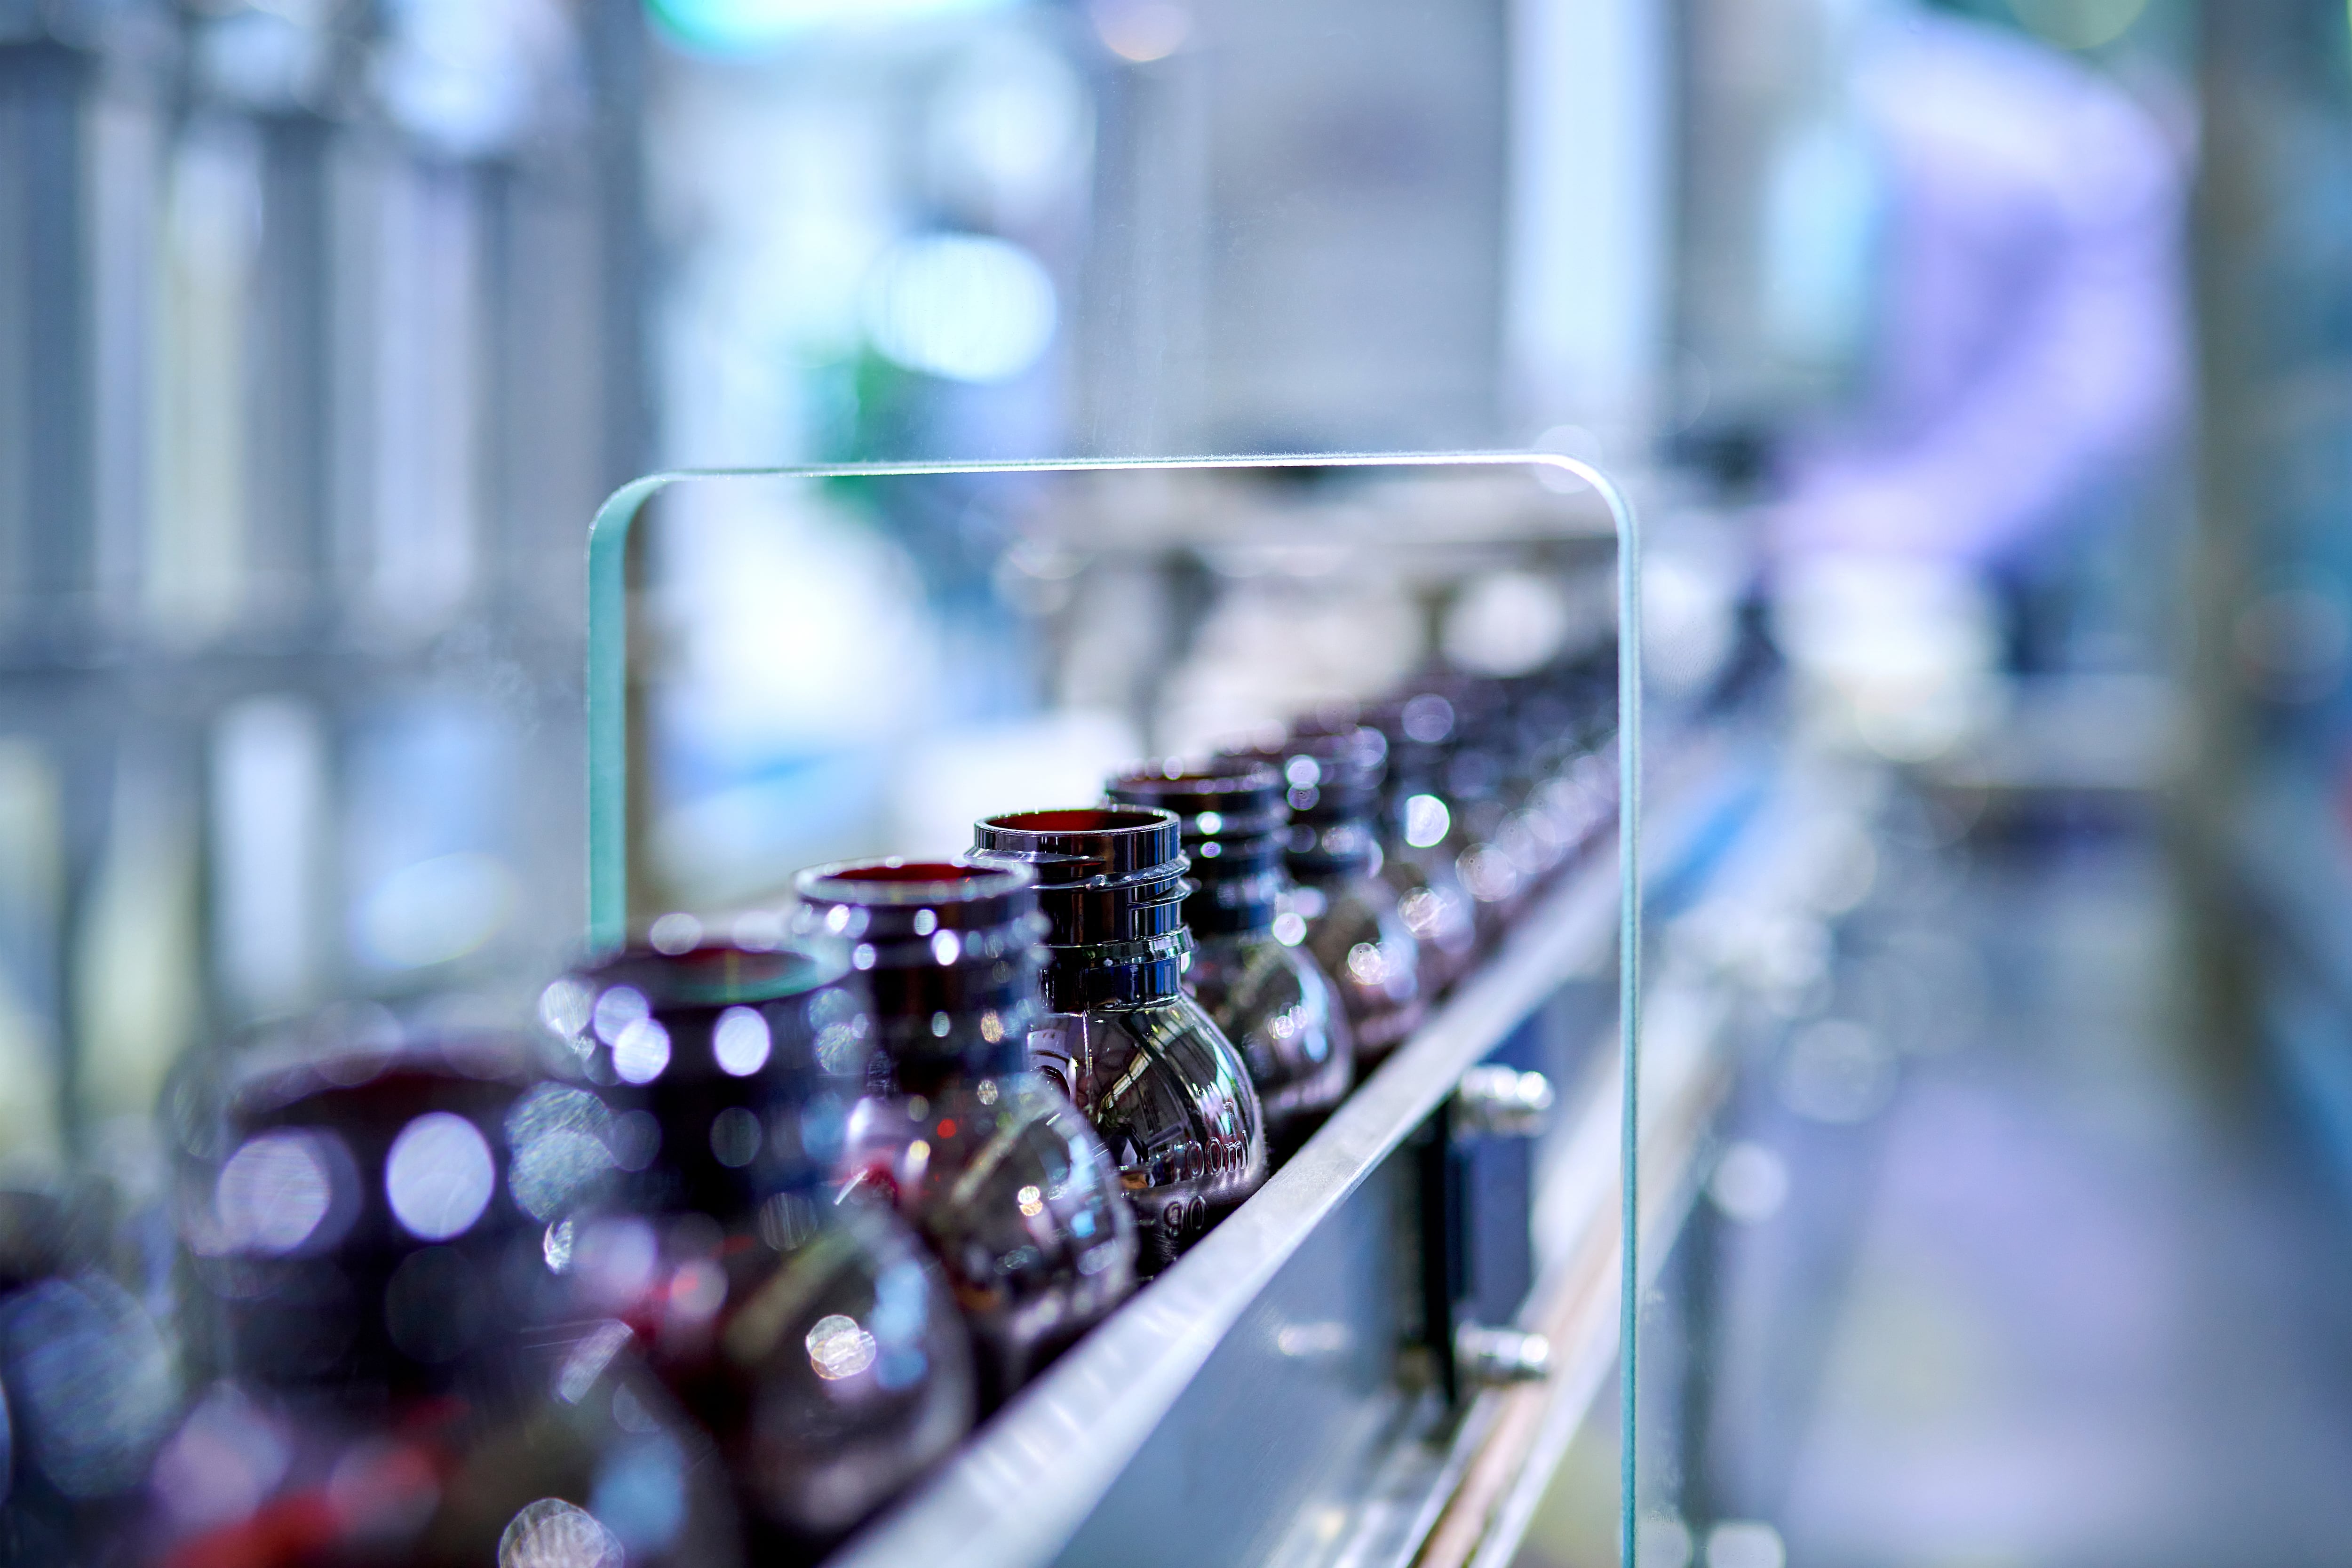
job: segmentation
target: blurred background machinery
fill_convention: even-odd
[[[39,1180],[79,1160],[136,1185],[157,1083],[184,1045],[339,1000],[502,1009],[560,961],[581,922],[580,542],[598,498],[648,468],[904,458],[1540,445],[1628,474],[1655,521],[1647,655],[1670,701],[1769,643],[1787,753],[1849,782],[1875,873],[1769,955],[1699,1225],[1667,1273],[1663,1341],[1719,1348],[1661,1370],[1659,1551],[1726,1567],[1779,1561],[1758,1519],[1808,1530],[1822,1561],[1885,1561],[1864,1515],[1755,1436],[1807,1404],[1803,1367],[1867,1405],[1870,1371],[1773,1334],[1815,1300],[1909,1300],[1884,1238],[1943,1220],[1934,1171],[2055,1151],[2032,1190],[2168,1192],[2212,1177],[2218,1207],[2144,1233],[2088,1200],[2035,1236],[2042,1279],[2113,1234],[2190,1258],[2252,1234],[2239,1214],[2305,1214],[2297,1179],[2236,1155],[2285,1118],[2352,1173],[2345,722],[2352,621],[2345,548],[2343,120],[2352,112],[2352,37],[2342,7],[2294,0],[0,0],[0,1166]],[[1367,688],[1431,655],[1502,673],[1607,631],[1585,541],[1483,554],[1512,510],[1468,492],[1174,483],[1095,492],[944,481],[677,491],[655,507],[639,552],[637,887],[648,908],[751,904],[828,855],[960,846],[970,795],[1087,794],[1108,768]],[[2005,1144],[1936,1095],[1953,1081],[2093,1110]],[[2032,1068],[1898,1040],[1927,1012],[2031,1047]],[[2086,1321],[2166,1288],[2131,1258],[2084,1273]],[[1578,1562],[1579,1439],[1530,1550]],[[2224,1294],[2148,1331],[2147,1367],[2248,1305]],[[1951,1560],[2063,1561],[2031,1521]],[[2298,1493],[2274,1509],[2284,1556],[2305,1548]],[[1822,1453],[1883,1451],[1867,1423],[1834,1428]],[[2246,1405],[2268,1442],[2334,1451]],[[1864,1316],[1900,1344],[1920,1317]]]
[[[0,18],[0,140],[6,193],[0,233],[0,1052],[10,1158],[42,1164],[151,1106],[163,1067],[193,1037],[341,995],[399,992],[465,967],[540,960],[577,904],[578,520],[646,451],[637,367],[643,248],[635,185],[637,21],[545,5],[319,4],[292,5],[24,4]]]

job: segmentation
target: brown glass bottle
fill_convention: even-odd
[[[1380,879],[1382,857],[1375,825],[1386,747],[1377,731],[1358,726],[1332,734],[1295,736],[1279,743],[1234,753],[1275,763],[1283,770],[1291,816],[1285,861],[1297,887],[1293,907],[1306,921],[1304,944],[1338,986],[1350,1026],[1360,1074],[1370,1070],[1411,1034],[1427,1012],[1418,942],[1402,917],[1395,891]]]
[[[1228,757],[1190,764],[1171,763],[1116,776],[1106,789],[1113,802],[1170,810],[1178,815],[1195,889],[1182,907],[1195,946],[1184,983],[1243,1057],[1259,1097],[1275,1162],[1297,1149],[1345,1095],[1354,1076],[1353,1046],[1333,985],[1298,942],[1304,923],[1286,942],[1276,933],[1280,904],[1289,882],[1282,860],[1288,816],[1281,775],[1268,764]]]
[[[1376,822],[1382,855],[1381,879],[1396,892],[1400,915],[1418,943],[1423,989],[1433,998],[1475,966],[1479,941],[1476,901],[1462,882],[1455,859],[1469,842],[1444,789],[1444,771],[1454,724],[1454,708],[1444,696],[1433,691],[1418,691],[1352,711],[1342,719],[1297,725],[1293,734],[1339,733],[1360,723],[1378,730],[1387,746],[1386,761]]]
[[[179,1207],[194,1283],[216,1341],[196,1352],[218,1374],[155,1455],[139,1560],[310,1568],[388,1563],[432,1565],[543,1560],[565,1551],[581,1560],[684,1564],[740,1561],[737,1514],[709,1441],[638,1357],[644,1336],[625,1322],[565,1315],[540,1225],[516,1196],[530,1184],[509,1134],[527,1099],[528,1047],[497,1037],[446,1039],[235,1063],[214,1102],[176,1116],[189,1168]]]
[[[554,1169],[579,1150],[583,1133],[614,1149],[610,1197],[589,1205],[566,1197],[556,1182],[519,1194],[551,1221],[585,1308],[623,1316],[651,1342],[656,1368],[718,1440],[743,1502],[753,1557],[808,1562],[961,1440],[975,1417],[970,1346],[946,1280],[919,1238],[882,1203],[835,1200],[848,1119],[871,1055],[873,1025],[842,955],[706,947],[677,954],[633,950],[557,984],[541,1009],[570,1043],[598,1097],[548,1084],[518,1109],[518,1162]]]
[[[1029,1033],[1030,1061],[1066,1089],[1116,1160],[1139,1226],[1139,1274],[1159,1271],[1262,1184],[1269,1169],[1260,1105],[1239,1054],[1180,981],[1191,943],[1181,912],[1188,887],[1176,818],[1168,812],[1136,808],[1076,808],[1009,814],[976,823],[974,858],[984,863],[1027,865],[1035,870],[1048,929],[1043,990],[1047,1011]]]
[[[946,1271],[974,1341],[983,1408],[1001,1403],[1133,1289],[1136,1229],[1117,1166],[1065,1091],[1028,1066],[1027,1037],[1042,1008],[1039,984],[1045,925],[1031,869],[888,859],[838,864],[803,871],[796,880],[802,929],[853,943],[853,962],[871,986],[878,1048],[867,1094],[851,1114],[845,1162],[851,1185],[882,1194],[917,1228]]]

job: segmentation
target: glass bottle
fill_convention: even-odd
[[[1181,990],[1181,977],[1192,944],[1181,911],[1188,889],[1176,818],[1169,812],[1134,808],[1078,808],[1019,813],[985,818],[975,825],[975,861],[1027,865],[1038,873],[1040,905],[1049,922],[1043,990],[1046,1012],[1029,1033],[1029,1059],[1069,1094],[1116,1159],[1138,1223],[1139,1275],[1157,1273],[1264,1184],[1268,1166],[1261,1108],[1239,1055],[1200,1005]]]
[[[262,1054],[233,1065],[212,1102],[180,1121],[188,1169],[178,1206],[192,1281],[213,1339],[189,1352],[220,1373],[155,1454],[135,1558],[174,1564],[323,1565],[575,1560],[623,1565],[740,1562],[738,1520],[709,1443],[636,1355],[637,1334],[617,1321],[566,1321],[540,1226],[523,1199],[535,1179],[511,1135],[527,1100],[528,1047],[499,1037],[457,1037],[377,1044],[299,1057]]]
[[[1455,847],[1454,863],[1460,882],[1473,900],[1480,946],[1490,949],[1501,938],[1525,880],[1517,864],[1496,847],[1502,827],[1514,805],[1508,784],[1516,742],[1501,682],[1493,677],[1454,676],[1443,693],[1454,711],[1454,721],[1444,765],[1443,793],[1454,818],[1449,845]]]
[[[1444,786],[1445,768],[1454,726],[1454,707],[1443,694],[1424,689],[1370,705],[1340,722],[1367,724],[1380,732],[1388,747],[1377,822],[1382,858],[1381,878],[1396,892],[1401,917],[1419,945],[1423,989],[1433,997],[1468,972],[1475,963],[1478,944],[1477,904],[1462,882],[1455,859],[1468,843]],[[1340,726],[1301,723],[1293,733],[1336,732]]]
[[[567,1084],[545,1084],[515,1114],[526,1126],[518,1159],[551,1179],[521,1194],[566,1262],[585,1309],[619,1315],[648,1341],[656,1370],[718,1440],[743,1502],[753,1557],[811,1561],[962,1438],[975,1415],[970,1346],[947,1283],[918,1237],[881,1203],[835,1200],[848,1116],[871,1054],[872,1025],[841,955],[705,945],[677,952],[633,949],[551,986],[541,1015],[571,1045],[595,1096]],[[610,1187],[601,1202],[573,1198],[569,1164],[599,1145],[612,1149]]]
[[[803,870],[796,879],[801,929],[853,943],[854,962],[871,987],[878,1047],[866,1095],[851,1113],[845,1163],[852,1183],[893,1202],[942,1264],[974,1341],[983,1408],[1000,1404],[1133,1289],[1136,1228],[1115,1163],[1066,1093],[1028,1065],[1026,1039],[1039,1012],[1045,920],[1038,910],[1034,872],[1023,866],[987,867],[884,858]]]
[[[1381,879],[1382,856],[1374,824],[1385,761],[1385,744],[1377,730],[1350,725],[1338,733],[1297,735],[1277,743],[1231,753],[1273,762],[1283,770],[1291,816],[1285,861],[1297,885],[1293,906],[1307,922],[1303,943],[1338,985],[1352,1034],[1360,1074],[1373,1069],[1415,1029],[1427,1011],[1418,943],[1402,918],[1395,891]]]
[[[1282,862],[1287,815],[1282,776],[1269,764],[1229,757],[1192,763],[1170,763],[1118,775],[1106,788],[1114,803],[1168,809],[1178,816],[1195,887],[1182,909],[1195,948],[1184,983],[1243,1057],[1259,1098],[1275,1161],[1296,1150],[1345,1095],[1354,1078],[1354,1049],[1331,983],[1299,945],[1305,921],[1294,913],[1285,931],[1280,904],[1289,884]]]

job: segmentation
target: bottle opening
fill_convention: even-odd
[[[803,906],[794,918],[794,929],[803,936],[851,941],[853,967],[866,969],[996,960],[1025,946],[1037,936],[1036,874],[1024,865],[979,865],[957,861],[908,861],[896,858],[832,864],[801,872],[794,883]]]
[[[1034,884],[1034,875],[1022,867],[977,865],[957,861],[911,861],[891,858],[831,864],[804,870],[795,879],[795,889],[803,900],[812,902],[875,905],[968,902],[1018,894]]]
[[[1166,819],[1158,812],[1148,809],[1127,809],[1104,807],[1029,811],[1002,815],[982,819],[982,826],[1006,832],[1043,834],[1139,832],[1163,826]]]
[[[841,980],[847,967],[834,957],[788,946],[765,951],[712,943],[675,953],[633,947],[580,973],[592,984],[629,984],[641,992],[656,1006],[692,1007],[780,1000],[809,993]]]
[[[1190,943],[1180,908],[1191,889],[1176,814],[1149,807],[1104,806],[1011,813],[976,822],[974,858],[984,863],[1034,867],[1039,878],[1038,902],[1049,923],[1046,989],[1049,1002],[1061,1011],[1079,1011],[1095,1003],[1142,1001],[1176,993]]]
[[[947,884],[985,881],[1003,874],[948,862],[905,862],[890,860],[843,866],[828,873],[831,879],[853,882],[888,883],[929,883]]]

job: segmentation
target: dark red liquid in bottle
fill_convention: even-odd
[[[1338,734],[1300,734],[1277,744],[1234,752],[1274,763],[1283,772],[1291,815],[1285,860],[1297,887],[1294,908],[1306,922],[1304,944],[1338,985],[1353,1036],[1360,1072],[1376,1066],[1416,1028],[1428,1007],[1419,945],[1402,916],[1395,891],[1381,879],[1382,858],[1376,825],[1380,788],[1385,766],[1385,744],[1376,730],[1349,726]]]
[[[569,1253],[568,1274],[583,1310],[614,1313],[649,1343],[654,1366],[718,1441],[742,1502],[752,1556],[762,1561],[810,1561],[954,1446],[974,1419],[969,1342],[946,1281],[918,1237],[882,1204],[835,1201],[848,1121],[872,1049],[873,1024],[843,962],[808,952],[704,948],[676,954],[634,950],[557,984],[550,1006],[595,1095],[571,1085],[543,1085],[524,1113],[535,1119],[522,1158],[568,1159],[583,1117],[610,1116],[584,1131],[615,1151],[602,1198],[546,1197],[546,1215]]]
[[[1347,1092],[1354,1079],[1354,1048],[1334,986],[1302,945],[1304,920],[1280,918],[1289,883],[1283,858],[1289,816],[1282,776],[1271,765],[1228,758],[1147,767],[1112,778],[1106,791],[1116,803],[1164,808],[1177,814],[1195,889],[1182,908],[1195,947],[1184,984],[1242,1055],[1259,1096],[1276,1160],[1296,1149]]]
[[[1181,911],[1188,886],[1176,818],[1167,812],[1132,808],[1076,808],[1010,814],[983,819],[975,826],[976,861],[1028,866],[1038,875],[1040,904],[1049,921],[1043,985],[1047,1011],[1029,1034],[1030,1061],[1066,1089],[1109,1149],[1135,1212],[1140,1240],[1139,1273],[1156,1273],[1264,1184],[1269,1165],[1260,1105],[1239,1053],[1180,982],[1191,942]]]
[[[708,1440],[638,1358],[636,1335],[621,1323],[566,1321],[539,1223],[517,1197],[526,1188],[511,1131],[525,1093],[528,1047],[512,1039],[455,1038],[298,1060],[238,1064],[213,1117],[197,1118],[194,1167],[180,1203],[200,1305],[188,1321],[211,1326],[217,1381],[204,1390],[154,1458],[139,1558],[193,1568],[233,1564],[481,1563],[561,1549],[615,1562],[681,1564],[740,1561],[736,1513]]]
[[[1136,1246],[1134,1223],[1115,1163],[1063,1089],[1028,1066],[1028,1034],[1043,1010],[1039,988],[1045,927],[1029,868],[882,860],[839,864],[801,873],[802,924],[851,943],[855,965],[871,987],[879,1048],[869,1093],[851,1115],[847,1159],[855,1184],[886,1195],[923,1237],[947,1273],[976,1345],[983,1405],[999,1404],[1132,1290]]]

